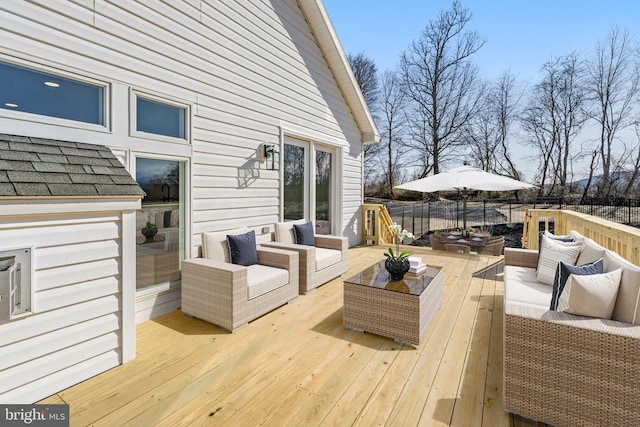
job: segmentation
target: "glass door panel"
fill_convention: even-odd
[[[316,150],[315,173],[315,196],[316,200],[315,207],[315,218],[316,234],[331,234],[331,227],[332,205],[331,201],[332,195],[332,155],[328,152],[320,150]]]
[[[284,199],[284,220],[288,221],[306,218],[308,210],[307,207],[308,203],[306,163],[306,149],[303,145],[284,143],[283,165]]]
[[[185,190],[185,162],[159,159],[136,158],[136,180],[146,193],[142,201],[142,208],[136,213],[137,244],[136,248],[137,286],[138,290],[152,286],[179,280],[181,276],[181,262],[184,258]]]

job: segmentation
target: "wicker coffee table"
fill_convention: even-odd
[[[389,274],[384,267],[384,260],[344,281],[344,326],[351,329],[369,332],[392,338],[400,342],[418,346],[431,321],[442,304],[443,271],[441,267],[428,266],[425,272],[419,275],[406,274],[403,280],[391,282]]]

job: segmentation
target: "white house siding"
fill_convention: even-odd
[[[256,160],[260,143],[281,144],[284,129],[296,129],[296,137],[309,136],[334,145],[341,154],[341,200],[335,201],[343,207],[339,230],[354,245],[360,243],[360,206],[362,202],[361,134],[296,0],[146,1],[118,0],[89,1],[37,0],[30,1],[4,0],[0,2],[0,59],[98,80],[110,85],[109,124],[106,129],[0,110],[0,132],[108,145],[131,168],[137,155],[161,155],[190,161],[187,208],[187,257],[197,255],[201,232],[229,229],[244,225],[259,230],[280,220],[281,202],[280,172],[268,170]],[[191,106],[191,140],[183,143],[130,134],[130,101],[132,89]],[[140,299],[138,319],[143,320],[180,306],[179,293],[174,289],[156,297],[147,295]],[[165,307],[158,311],[156,303]]]
[[[3,203],[0,207],[0,250],[7,248],[34,247],[34,279],[35,295],[32,304],[33,315],[0,325],[0,403],[26,403],[36,401],[67,387],[113,367],[133,357],[135,343],[132,336],[133,322],[133,306],[125,304],[123,294],[132,297],[133,264],[122,259],[127,244],[134,246],[133,238],[126,239],[122,236],[133,221],[134,211],[129,208],[129,212],[70,213],[28,214],[11,214],[21,208]],[[37,212],[43,205],[33,204],[31,212]],[[129,277],[129,289],[125,290],[124,277]],[[100,210],[99,203],[94,202],[91,210]],[[81,202],[72,206],[81,211]]]

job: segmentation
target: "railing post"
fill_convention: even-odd
[[[428,217],[427,228],[427,232],[430,232],[431,230],[431,222],[430,224],[431,216],[431,202],[428,202]]]
[[[402,206],[402,212],[401,225],[404,230],[405,227],[405,206]]]
[[[421,203],[421,208],[420,225],[421,225],[420,230],[421,230],[420,235],[422,236],[424,233],[424,202]]]
[[[486,210],[486,206],[487,202],[486,199],[483,199],[483,226],[485,226],[487,225]]]
[[[512,219],[512,203],[513,202],[509,201],[509,219],[508,223],[512,223],[513,222]]]
[[[627,199],[628,211],[628,220],[627,224],[631,225],[631,199],[629,198]]]
[[[412,207],[412,234],[416,235],[415,224],[415,204],[413,204]]]

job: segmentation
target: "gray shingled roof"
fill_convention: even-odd
[[[0,197],[9,196],[145,196],[144,192],[108,147],[98,145],[29,137],[0,134]]]

